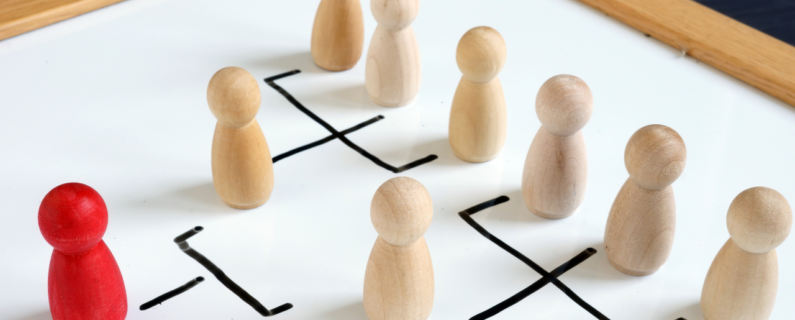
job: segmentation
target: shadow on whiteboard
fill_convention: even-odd
[[[682,318],[689,320],[705,320],[700,306],[700,302],[697,301],[689,305],[685,306],[680,309],[672,311],[664,316],[659,318],[661,320],[672,320]]]
[[[178,213],[192,215],[211,213],[220,213],[239,212],[240,210],[234,209],[228,206],[223,202],[215,191],[213,183],[209,182],[186,186],[164,194],[135,202],[133,207],[144,207],[147,211],[151,210],[158,211],[166,211],[170,213]]]
[[[552,224],[566,221],[560,220],[546,219],[538,216],[531,212],[526,206],[523,197],[521,188],[511,192],[503,194],[509,197],[510,201],[494,207],[488,212],[483,212],[488,214],[486,220],[492,220],[539,224]]]
[[[368,320],[367,316],[364,309],[363,302],[357,302],[342,306],[327,313],[327,316],[332,319],[345,320]]]
[[[604,281],[608,281],[612,282],[617,281],[642,281],[643,277],[630,276],[620,272],[611,265],[607,258],[603,242],[599,242],[583,248],[591,247],[597,250],[597,253],[577,267],[573,269],[566,274],[566,277],[575,277],[583,279]]]
[[[303,73],[329,73],[316,65],[310,52],[306,51],[307,52],[298,52],[266,58],[266,59],[252,63],[260,67],[264,67],[275,71],[273,73],[285,72],[290,70],[299,69]],[[274,74],[256,74],[255,76],[261,81],[259,78],[271,77]]]
[[[366,90],[364,83],[354,85],[339,87],[309,97],[303,98],[306,103],[305,105],[311,109],[316,110],[321,110],[325,107],[331,106],[335,108],[350,110],[371,110],[383,113],[390,110],[384,107],[380,106],[373,102]]]
[[[362,84],[347,87],[329,92],[329,96],[330,96],[341,103],[352,103],[356,107],[373,109],[384,110],[384,107],[377,105],[370,97],[363,82]]]
[[[441,166],[458,166],[473,165],[456,157],[450,145],[447,137],[446,136],[417,143],[413,148],[408,159],[417,159],[431,154],[435,154],[439,158],[425,165],[430,167]]]
[[[13,318],[12,320],[51,320],[53,319],[49,310],[45,310],[40,312],[26,316],[21,317],[17,318]]]

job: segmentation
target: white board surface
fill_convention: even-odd
[[[0,42],[0,202],[0,319],[51,320],[47,297],[47,273],[51,249],[38,231],[37,214],[40,201],[51,188],[66,182],[84,182],[97,190],[107,202],[111,221],[104,238],[119,263],[127,289],[130,319],[253,319],[261,317],[175,246],[173,238],[197,225],[206,229],[189,242],[268,308],[289,302],[296,306],[277,319],[366,320],[362,304],[362,286],[367,258],[377,235],[369,221],[370,198],[381,183],[395,176],[336,140],[275,163],[275,189],[268,203],[257,209],[242,211],[224,206],[211,186],[210,150],[215,121],[206,104],[206,85],[215,71],[226,66],[241,66],[260,79],[298,68],[303,72],[277,82],[311,110],[340,131],[381,114],[385,119],[348,136],[354,142],[395,167],[434,153],[440,159],[402,173],[425,184],[434,201],[434,221],[425,236],[433,259],[436,282],[435,305],[430,319],[466,319],[504,300],[541,277],[479,234],[458,216],[459,211],[504,194],[512,201],[474,215],[478,223],[549,271],[591,246],[599,252],[560,278],[574,292],[611,319],[703,319],[699,305],[702,283],[713,258],[728,237],[725,215],[734,196],[755,185],[774,188],[795,204],[795,109],[574,0],[514,1],[423,1],[414,26],[422,53],[423,83],[416,103],[402,108],[382,108],[370,101],[364,88],[364,59],[352,70],[333,74],[315,66],[308,49],[317,1],[237,1],[141,0],[125,2]],[[653,122],[677,129],[688,147],[688,162],[683,175],[673,184],[678,208],[676,238],[671,256],[660,271],[648,277],[626,276],[610,266],[603,251],[603,235],[609,209],[627,174],[623,161],[624,146],[634,131]],[[589,178],[584,204],[573,217],[555,221],[537,218],[523,206],[520,188],[524,157],[540,124],[534,110],[535,93],[546,79],[561,72],[578,76],[588,83],[595,97],[594,115],[584,130],[589,159]],[[446,139],[450,104],[460,76],[454,59],[457,41],[469,28],[485,24],[500,31],[508,46],[508,60],[500,76],[508,107],[508,138],[500,157],[483,164],[468,164],[455,157]],[[291,104],[261,81],[262,105],[258,117],[273,156],[330,135]],[[589,319],[590,315],[553,286],[549,285],[492,319]],[[795,238],[778,247],[780,275],[778,297],[772,319],[791,319],[795,310]],[[207,281],[151,310],[139,311],[139,305],[198,276]],[[364,0],[366,48],[376,24]]]

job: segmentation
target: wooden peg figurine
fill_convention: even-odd
[[[727,221],[730,238],[718,253],[709,270],[703,286],[701,298],[701,307],[706,320],[766,320],[770,318],[776,298],[778,283],[778,262],[775,248],[785,241],[790,232],[792,223],[792,211],[786,199],[775,190],[763,187],[756,187],[745,190],[734,199],[728,210]]]
[[[53,320],[124,320],[127,314],[127,299],[125,285],[118,265],[112,253],[102,239],[108,225],[108,213],[104,200],[92,187],[78,183],[66,183],[51,190],[42,200],[38,214],[39,229],[46,240],[54,248],[49,265],[48,290],[50,309]]]
[[[624,155],[625,164],[630,176],[620,190],[611,208],[606,226],[604,244],[608,259],[613,266],[620,271],[629,275],[642,276],[654,273],[665,263],[670,253],[674,238],[676,221],[676,210],[672,184],[684,171],[686,160],[686,148],[683,140],[677,132],[667,126],[659,125],[649,125],[638,130],[629,140]]]
[[[212,162],[213,180],[216,191],[224,202],[231,207],[239,209],[248,209],[260,206],[268,200],[274,185],[273,164],[266,140],[255,118],[260,106],[261,99],[259,85],[255,78],[244,69],[236,67],[227,67],[216,72],[209,84],[207,94],[208,103],[211,111],[218,120],[214,135],[212,149]]]
[[[463,75],[454,96],[450,115],[449,132],[449,141],[455,155],[462,160],[470,162],[485,162],[495,157],[505,144],[507,116],[504,97],[498,74],[503,68],[506,58],[506,45],[501,35],[493,28],[483,26],[471,29],[460,39],[456,53],[456,61]]]
[[[419,0],[371,0],[371,10],[378,25],[372,37],[367,56],[365,75],[366,89],[373,101],[381,106],[396,107],[407,105],[414,100],[419,90],[421,79],[421,73],[420,54],[415,34],[411,25],[419,12]]]
[[[406,177],[396,177],[387,181],[379,187],[374,196],[371,205],[371,219],[374,227],[379,235],[372,250],[367,264],[364,283],[364,308],[370,320],[424,320],[428,318],[432,309],[434,297],[434,274],[429,250],[423,236],[432,221],[433,207],[431,198],[424,186],[416,180]]]
[[[360,58],[363,50],[364,30],[363,17],[360,0],[321,0],[316,14],[312,32],[311,51],[315,63],[322,68],[331,71],[343,71],[353,68]]]
[[[542,125],[532,142],[527,154],[522,179],[522,193],[527,208],[536,215],[549,219],[561,219],[572,215],[583,201],[587,182],[587,156],[584,138],[581,130],[589,120],[593,111],[593,99],[590,89],[584,81],[577,77],[569,75],[557,75],[546,81],[539,90],[536,100],[536,113]]]

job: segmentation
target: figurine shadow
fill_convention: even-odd
[[[340,87],[310,95],[304,95],[297,98],[302,104],[314,112],[330,110],[349,111],[362,111],[362,110],[381,113],[388,112],[391,108],[382,107],[374,103],[366,91],[364,84],[360,84],[344,87]],[[362,116],[362,121],[367,120],[367,116]],[[344,128],[336,128],[340,131]]]
[[[212,181],[180,189],[171,194],[176,197],[197,209],[201,209],[212,212],[221,212],[237,211],[227,206],[221,199],[216,192],[216,191]]]
[[[12,319],[13,320],[51,320],[53,319],[51,313],[48,308],[48,310],[44,310],[30,315]]]
[[[438,155],[437,159],[423,166],[458,166],[473,165],[460,159],[453,153],[452,147],[450,145],[447,136],[425,141],[415,145],[412,149],[409,158],[413,160],[422,158],[432,154]]]
[[[605,281],[632,281],[640,278],[622,273],[613,267],[608,260],[603,241],[579,248],[583,250],[589,247],[597,250],[597,253],[561,277],[574,277],[600,280]]]
[[[363,302],[359,301],[354,303],[349,304],[330,311],[326,315],[332,319],[347,320],[368,320],[368,317],[364,309]]]
[[[688,320],[705,320],[703,313],[700,306],[700,301],[695,302],[685,306],[680,309],[667,313],[665,316],[660,318],[660,320],[676,320],[682,318]]]
[[[222,213],[226,214],[239,211],[228,206],[222,201],[216,192],[212,181],[185,187],[168,193],[143,200],[136,201],[133,205],[135,207],[155,208],[163,211],[176,212],[193,215],[200,214],[211,214]]]
[[[378,111],[390,110],[390,108],[379,106],[371,99],[367,91],[364,83],[346,87],[327,92],[318,98],[328,99],[331,98],[335,105],[342,105],[348,108],[353,107],[359,109],[368,109]]]
[[[279,71],[274,72],[274,74],[266,75],[263,77],[269,77],[279,73],[299,69],[303,73],[325,73],[329,72],[316,65],[312,56],[311,52],[307,51],[302,52],[297,52],[268,58],[258,61],[256,65]]]
[[[538,216],[531,212],[525,205],[521,189],[501,194],[509,197],[510,201],[496,206],[490,209],[491,211],[486,219],[491,220],[507,221],[511,222],[537,224],[552,224],[558,222],[558,220],[546,219]]]

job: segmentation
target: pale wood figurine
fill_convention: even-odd
[[[371,205],[371,219],[374,227],[379,235],[372,250],[367,264],[364,283],[364,308],[370,320],[424,320],[428,318],[432,309],[434,298],[434,274],[429,250],[423,236],[432,221],[433,207],[431,198],[424,186],[416,180],[406,177],[396,177],[387,181],[379,187],[374,196]]]
[[[778,262],[775,248],[785,241],[790,232],[792,223],[792,211],[786,199],[775,190],[763,187],[755,187],[742,192],[734,199],[728,210],[727,221],[730,238],[718,253],[709,270],[703,286],[701,298],[701,307],[706,320],[766,320],[770,318],[776,298],[778,283]]]
[[[589,120],[593,111],[593,97],[587,84],[579,78],[571,75],[557,75],[546,81],[539,90],[536,99],[536,113],[542,125],[532,142],[526,157],[522,180],[522,193],[527,208],[536,215],[549,219],[561,219],[572,215],[583,201],[587,182],[587,156],[584,138],[581,130]]]
[[[259,109],[261,100],[259,85],[256,79],[244,69],[236,67],[227,67],[216,72],[210,81],[207,93],[208,104],[212,113],[218,120],[215,130],[212,147],[212,170],[215,189],[223,201],[231,207],[241,209],[255,208],[265,203],[269,198],[274,185],[273,164],[267,143],[255,117]]]
[[[421,69],[419,47],[411,24],[417,16],[419,9],[419,0],[371,0],[371,10],[378,25],[372,37],[367,56],[365,75],[366,89],[373,101],[381,106],[396,107],[407,105],[414,100],[419,90],[421,79]]]
[[[671,185],[684,171],[686,160],[686,148],[683,140],[677,132],[667,126],[659,125],[649,125],[638,130],[630,139],[625,150],[624,161],[630,176],[620,190],[611,208],[606,226],[604,244],[609,262],[618,270],[629,275],[642,276],[656,272],[667,260],[673,244],[676,221],[676,210],[673,189]]]
[[[311,43],[311,53],[316,64],[322,68],[331,71],[343,71],[353,68],[359,60],[362,54],[364,39],[364,30],[363,15],[360,0],[322,0],[317,11],[313,27]]]
[[[483,162],[493,159],[505,144],[507,115],[504,96],[498,75],[506,61],[506,45],[501,35],[493,28],[482,26],[470,30],[460,39],[456,53],[456,61],[463,75],[453,98],[449,123],[449,141],[455,155],[462,160],[470,162]]]

